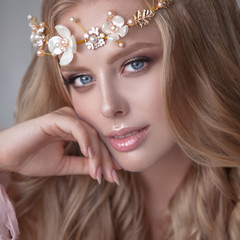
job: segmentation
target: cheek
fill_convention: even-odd
[[[79,94],[79,93],[73,90],[70,91],[71,95],[72,103],[73,107],[77,114],[80,119],[90,124],[92,124],[90,120],[95,119],[94,116],[95,115],[94,112],[96,101],[92,99],[95,99],[90,97],[89,97],[83,93],[84,94]]]
[[[154,121],[155,120],[161,121],[164,117],[163,110],[163,102],[161,90],[161,83],[160,79],[154,76],[149,76],[148,78],[144,80],[145,84],[136,90],[133,92],[135,92],[133,101],[134,101],[135,106],[138,106],[138,111],[146,116],[150,119]],[[150,81],[149,79],[155,79],[154,81]]]

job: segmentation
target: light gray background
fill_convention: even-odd
[[[29,38],[30,34],[30,28],[28,25],[29,21],[26,17],[30,14],[37,16],[39,19],[40,12],[41,0],[0,0],[0,130],[8,127],[14,125],[14,118],[13,116],[18,89],[22,78],[30,61],[33,51]]]
[[[17,93],[21,79],[29,63],[33,53],[29,39],[30,33],[30,29],[28,25],[27,15],[31,14],[39,18],[40,10],[41,0],[0,0],[0,130],[12,126],[14,123],[14,112]],[[240,0],[236,1],[240,4]]]

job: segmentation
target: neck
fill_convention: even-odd
[[[143,188],[147,197],[146,201],[147,207],[153,208],[151,212],[159,216],[159,213],[166,209],[171,199],[179,186],[183,180],[191,164],[191,162],[176,144],[167,155],[150,168],[140,173],[140,176],[143,184]]]
[[[188,171],[191,165],[191,161],[186,156],[180,149],[176,144],[172,149],[167,155],[150,168],[140,173],[140,177],[143,185],[143,189],[145,193],[145,205],[146,213],[148,217],[151,228],[152,240],[162,238],[164,230],[167,224],[169,224],[170,218],[163,215],[165,214],[168,207],[170,201],[179,186],[182,182]]]

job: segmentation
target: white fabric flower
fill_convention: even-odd
[[[108,34],[107,39],[113,41],[118,41],[120,37],[125,37],[128,31],[128,26],[126,25],[124,25],[124,20],[121,16],[115,15],[117,16],[114,16],[111,22],[107,21],[102,25],[102,30],[107,36]]]
[[[77,46],[75,37],[73,36],[68,28],[62,25],[56,25],[55,28],[58,33],[61,36],[54,36],[48,40],[48,48],[52,55],[53,56],[59,55],[62,54],[59,65],[60,64],[61,66],[65,66],[71,63],[76,52]]]
[[[97,27],[93,27],[84,34],[85,42],[86,45],[89,50],[93,50],[103,46],[105,45],[105,34],[99,32],[99,28]]]

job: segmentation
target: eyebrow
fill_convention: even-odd
[[[161,47],[161,44],[145,42],[138,42],[127,46],[125,48],[121,48],[121,51],[118,52],[112,56],[107,60],[107,64],[111,64],[124,57],[127,55],[139,50],[147,48],[160,47]],[[67,66],[61,67],[60,68],[61,71],[65,71],[67,72],[72,70],[70,69],[74,69],[76,68],[75,64],[71,66]]]
[[[120,59],[129,54],[138,50],[145,49],[145,48],[158,47],[162,46],[160,44],[152,43],[140,42],[136,42],[138,43],[134,43],[128,46],[127,46],[120,51],[122,52],[119,52],[111,57],[107,60],[107,64],[111,64],[115,62],[119,59]]]

